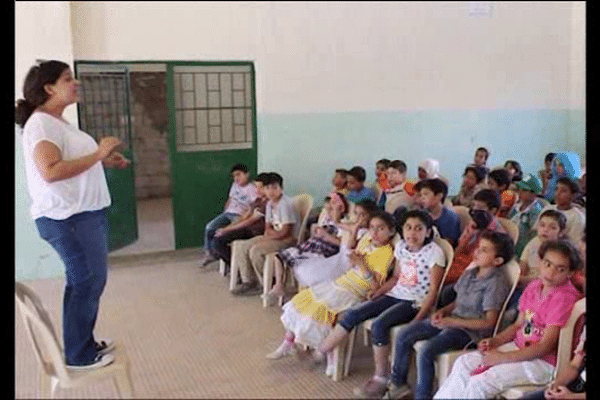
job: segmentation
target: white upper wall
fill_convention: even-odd
[[[489,18],[468,17],[473,2],[145,2],[77,2],[71,2],[74,54],[76,59],[101,60],[254,60],[257,68],[257,103],[260,113],[418,109],[423,108],[469,109],[476,108],[584,108],[585,2],[490,2],[493,9]]]
[[[70,25],[70,9],[69,2],[62,1],[24,2],[15,2],[15,100],[23,97],[22,89],[25,77],[29,69],[39,59],[51,59],[63,61],[73,66],[73,46]],[[70,107],[65,110],[65,118],[76,121],[76,107]]]

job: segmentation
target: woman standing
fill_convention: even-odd
[[[109,352],[115,347],[111,340],[96,342],[93,333],[98,311],[100,297],[106,284],[108,250],[105,212],[111,201],[102,164],[109,167],[126,168],[131,162],[115,151],[122,141],[114,137],[103,137],[97,145],[92,137],[67,122],[62,116],[64,109],[78,101],[80,82],[74,79],[68,64],[58,61],[46,61],[33,66],[26,76],[23,89],[24,99],[17,102],[14,121],[21,127],[28,189],[32,199],[31,213],[41,237],[57,251],[66,267],[66,284],[63,301],[63,336],[66,364],[73,369],[88,369],[101,367],[109,364],[115,359]]]

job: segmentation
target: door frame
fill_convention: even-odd
[[[176,66],[249,66],[252,78],[250,87],[252,102],[252,128],[253,132],[252,143],[252,147],[256,155],[256,160],[255,167],[250,169],[250,173],[256,175],[258,167],[258,132],[257,115],[256,76],[255,61],[251,60],[208,61],[192,60],[95,60],[84,59],[80,60],[74,60],[74,67],[78,64],[117,65],[130,64],[164,64],[166,68],[167,102],[167,106],[169,109],[169,122],[168,126],[169,136],[169,145],[171,160],[171,180],[174,192],[176,188],[175,169],[173,166],[172,156],[177,152],[175,115],[171,115],[171,109],[174,109],[174,101],[173,68]],[[175,249],[178,249],[177,236],[177,230],[174,222],[173,226],[175,238]],[[174,202],[173,207],[173,221],[175,221],[176,204]],[[171,106],[169,102],[173,103]]]

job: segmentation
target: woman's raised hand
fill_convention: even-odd
[[[108,156],[122,144],[121,140],[115,137],[109,136],[100,139],[97,152],[102,160]]]

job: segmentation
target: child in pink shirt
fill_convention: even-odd
[[[434,399],[457,398],[482,399],[492,398],[510,387],[529,384],[544,385],[551,381],[556,359],[559,332],[569,319],[573,305],[581,296],[569,279],[582,265],[580,255],[573,245],[565,240],[549,240],[542,245],[539,251],[542,262],[540,268],[540,278],[533,281],[527,286],[519,301],[519,314],[517,321],[496,336],[481,340],[478,344],[478,351],[468,353],[458,358],[454,364],[451,372],[436,394]]]

